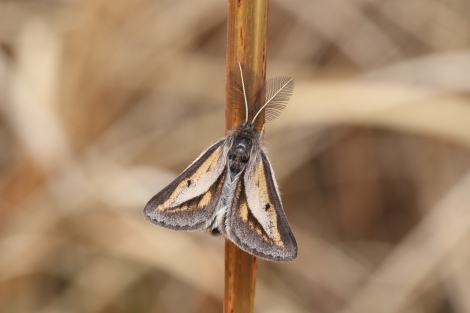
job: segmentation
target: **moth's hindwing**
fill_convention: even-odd
[[[150,199],[144,209],[144,214],[145,218],[157,225],[176,230],[190,230],[203,229],[212,216],[216,207],[225,179],[225,167],[226,161],[224,155],[224,140],[220,140],[205,151],[180,175],[167,187]]]
[[[290,261],[296,258],[297,254],[297,244],[288,224],[281,202],[278,190],[271,166],[264,152],[260,148],[259,153],[255,159],[254,170],[245,172],[243,178],[238,182],[233,199],[234,199],[227,220],[227,236],[242,249],[261,258],[273,261]]]

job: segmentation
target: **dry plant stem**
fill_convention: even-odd
[[[226,86],[226,97],[228,97],[231,84],[232,86],[230,71],[236,67],[238,61],[253,71],[261,82],[264,82],[266,73],[266,51],[268,0],[229,0],[228,22],[227,29],[227,56],[226,71],[227,75]],[[244,112],[240,112],[232,111],[230,107],[226,107],[226,131],[233,129],[238,126],[240,122],[244,121]],[[264,115],[257,119],[257,126],[261,127],[264,122]]]
[[[227,58],[226,103],[228,103],[229,90],[232,83],[230,71],[236,67],[237,62],[241,62],[248,68],[252,69],[261,82],[265,81],[266,57],[266,43],[268,0],[229,0],[227,35]],[[248,313],[253,312],[256,277],[256,257],[241,250],[234,244],[226,239],[225,248],[225,280],[224,313]],[[226,105],[226,132],[235,128],[245,119],[244,112],[234,111]],[[264,119],[264,115],[257,119],[257,126],[261,129]]]

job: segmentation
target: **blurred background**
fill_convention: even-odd
[[[201,232],[187,233],[161,229],[144,220],[141,212],[146,202],[189,164],[207,146],[223,135],[227,1],[69,0],[1,1],[0,6],[0,311],[10,313],[107,312],[222,312],[224,241]],[[470,35],[470,2],[463,0],[271,0],[269,22],[267,76],[291,75],[296,81],[295,93],[283,114],[266,126],[267,148],[283,194],[284,207],[299,247],[298,259],[288,264],[259,261],[255,312],[385,313],[470,313]]]

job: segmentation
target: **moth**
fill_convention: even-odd
[[[255,126],[255,122],[264,109],[266,122],[276,118],[285,107],[293,91],[294,83],[291,77],[277,77],[269,80],[261,86],[256,84],[257,80],[250,70],[245,70],[239,62],[237,67],[232,70],[234,86],[230,92],[229,103],[235,110],[244,110],[245,120],[234,130],[208,148],[171,183],[165,188],[150,199],[144,209],[144,217],[155,224],[169,229],[186,231],[201,230],[209,230],[213,235],[222,234],[243,250],[257,257],[272,261],[291,261],[297,257],[297,245],[284,212],[277,183],[272,168],[262,144],[262,130]]]

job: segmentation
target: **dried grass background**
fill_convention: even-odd
[[[9,313],[106,312],[221,312],[223,291],[223,242],[202,232],[184,233],[158,228],[143,219],[141,212],[145,202],[184,169],[206,146],[223,135],[226,16],[226,1],[67,0],[5,1],[0,2],[0,311]],[[298,260],[284,264],[259,261],[255,312],[428,313],[470,313],[470,18],[470,3],[465,0],[271,0],[268,45],[268,76],[289,75],[297,81],[294,95],[284,113],[267,127],[267,147],[282,190],[285,210],[299,245]]]

